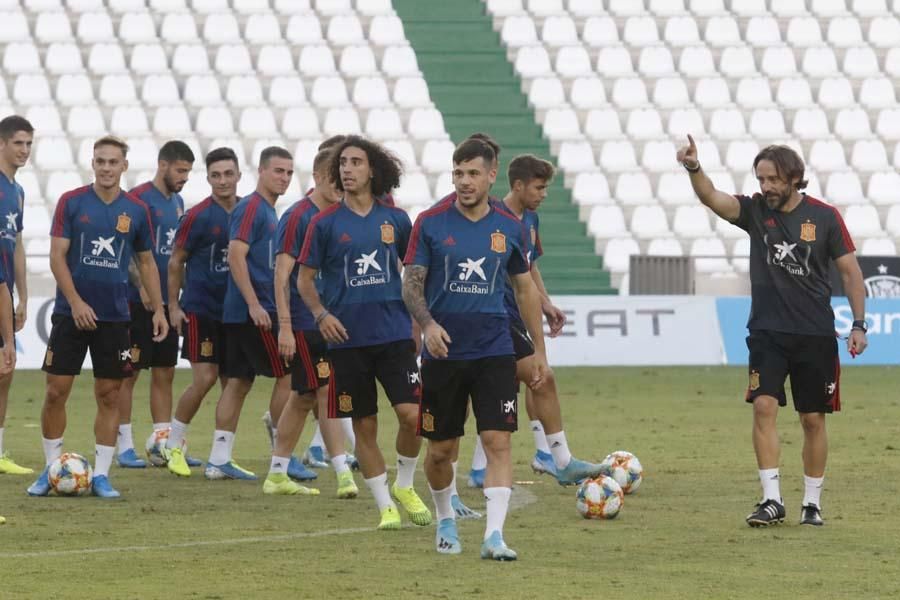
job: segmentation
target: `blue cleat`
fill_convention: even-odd
[[[320,446],[309,446],[303,456],[302,460],[303,464],[316,469],[330,467],[326,457],[324,448]]]
[[[482,514],[468,507],[463,503],[458,495],[453,495],[451,498],[451,505],[458,519],[478,519],[482,518]]]
[[[576,485],[589,478],[595,478],[601,475],[610,475],[609,470],[602,465],[579,460],[573,457],[567,466],[556,473],[556,477],[559,484],[563,486]]]
[[[147,464],[145,460],[137,456],[134,448],[130,448],[117,455],[118,465],[123,468],[146,468]]]
[[[354,454],[348,452],[346,455],[346,462],[351,469],[358,471],[360,468],[359,462]]]
[[[290,478],[299,481],[307,481],[316,479],[319,476],[315,472],[305,467],[301,461],[295,456],[291,456],[287,470],[287,473]]]
[[[471,469],[468,480],[468,487],[477,488],[484,488],[484,480],[486,472],[486,469]]]
[[[27,495],[37,497],[44,496],[48,496],[50,491],[50,487],[48,473],[48,467],[45,467],[40,474],[37,480],[27,488]]]
[[[91,494],[101,498],[120,498],[120,493],[112,487],[107,476],[103,475],[93,476]]]
[[[236,464],[233,460],[229,462],[221,465],[215,465],[207,463],[204,474],[207,479],[214,480],[232,479],[239,480],[258,480],[257,476],[253,473],[244,469]]]
[[[435,540],[437,552],[443,554],[461,554],[462,548],[458,534],[455,520],[451,518],[444,518],[439,523],[436,532]]]
[[[548,474],[556,476],[556,467],[552,455],[543,451],[537,450],[531,464],[531,466],[534,472],[540,474]]]
[[[499,531],[495,530],[490,535],[483,543],[481,549],[481,558],[502,561],[513,561],[517,560],[517,553],[508,547],[505,543]]]
[[[185,456],[185,460],[188,466],[191,467],[199,467],[203,465],[203,462],[200,460],[190,456]]]

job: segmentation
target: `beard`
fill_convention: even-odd
[[[790,189],[783,194],[769,193],[764,196],[767,205],[770,210],[780,210],[785,206],[790,199],[792,194]]]

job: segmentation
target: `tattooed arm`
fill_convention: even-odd
[[[428,272],[426,267],[419,265],[407,265],[404,271],[402,293],[403,299],[409,313],[422,328],[424,336],[425,345],[429,353],[436,358],[447,358],[449,353],[448,346],[452,341],[446,330],[434,320],[428,309],[424,291],[425,283]]]

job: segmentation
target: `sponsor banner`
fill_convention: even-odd
[[[863,275],[867,298],[900,298],[900,257],[890,256],[857,256]],[[833,296],[844,296],[842,279],[832,261],[830,271],[830,276]]]
[[[552,366],[651,365],[715,365],[724,363],[724,351],[716,317],[715,298],[695,296],[553,296],[554,303],[567,314],[567,323],[560,336],[554,339],[546,338],[548,358]]]
[[[878,298],[866,298],[866,318],[869,328],[867,337],[869,345],[863,354],[854,359],[849,354],[845,340],[840,338],[838,345],[841,365],[889,365],[900,364],[900,299]],[[748,352],[745,339],[748,333],[746,326],[751,304],[749,297],[727,297],[718,298],[715,303],[728,365],[748,365]],[[835,333],[845,339],[849,335],[853,319],[851,309],[846,297],[834,297],[831,302],[835,315]]]

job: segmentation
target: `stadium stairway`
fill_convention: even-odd
[[[517,154],[531,153],[553,161],[549,146],[521,89],[521,82],[506,57],[505,51],[481,0],[393,0],[394,9],[403,21],[406,34],[416,53],[419,66],[427,82],[432,99],[443,115],[446,128],[454,142],[458,143],[474,131],[487,132],[502,145],[502,162],[494,194],[501,197],[509,190],[505,174],[508,161]],[[593,241],[589,237],[560,175],[554,181],[541,211],[541,236],[545,255],[540,262],[542,275],[549,292],[553,294],[614,294],[609,273],[602,268],[602,259],[595,254]]]

